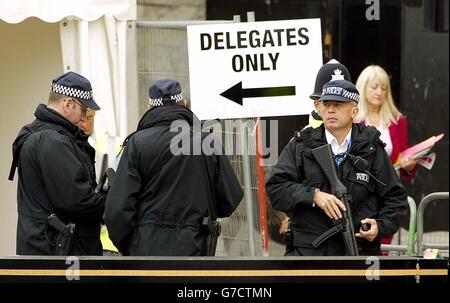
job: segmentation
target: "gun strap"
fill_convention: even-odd
[[[31,135],[37,132],[43,131],[46,130],[55,130],[59,132],[64,135],[67,135],[73,137],[65,128],[59,125],[52,123],[48,123],[40,126],[36,129],[24,135],[17,144],[17,147],[13,154],[13,159],[11,164],[10,171],[8,178],[8,180],[13,181],[16,169],[18,167],[20,156],[20,152],[23,145]]]
[[[13,159],[11,164],[10,171],[9,175],[8,180],[13,181],[16,169],[18,166],[20,155],[20,151],[23,145],[28,138],[32,133],[28,133],[30,134],[25,135],[19,143],[18,147],[13,154]]]
[[[343,231],[343,225],[341,221],[339,224],[334,225],[334,226],[323,233],[312,242],[313,247],[315,248],[319,247],[322,243],[332,236],[338,233]]]

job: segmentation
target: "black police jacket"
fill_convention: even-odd
[[[138,125],[137,131],[126,140],[125,148],[107,198],[104,218],[111,239],[119,250],[129,255],[176,256],[187,256],[204,255],[206,233],[201,226],[203,218],[209,216],[209,204],[215,204],[218,218],[230,216],[241,200],[243,195],[240,185],[226,156],[217,154],[208,156],[199,155],[201,139],[197,140],[202,133],[192,127],[195,122],[198,127],[200,122],[190,110],[181,105],[155,107],[145,113]],[[193,142],[197,155],[191,155],[187,152],[179,153],[175,151],[179,146],[191,147]],[[172,123],[180,123],[184,128],[170,130]]]
[[[281,154],[276,164],[272,169],[266,183],[266,190],[274,208],[291,214],[293,222],[294,236],[294,245],[303,255],[345,255],[345,248],[341,233],[337,234],[316,249],[311,244],[318,236],[333,226],[332,221],[321,208],[313,205],[314,192],[317,187],[322,191],[331,193],[330,184],[312,154],[311,149],[327,144],[323,125],[315,129],[308,128],[300,132],[290,141]],[[357,169],[349,157],[345,158],[337,170],[340,179],[347,188],[347,192],[352,196],[350,207],[356,232],[360,230],[360,221],[366,218],[372,218],[377,220],[379,232],[377,238],[372,242],[357,238],[360,254],[380,254],[380,237],[391,236],[398,230],[401,216],[405,213],[407,205],[407,194],[396,173],[384,149],[384,145],[379,139],[380,134],[374,127],[357,124],[353,124],[352,129],[350,153],[355,156],[360,156],[369,162],[368,170],[373,176],[386,185],[382,185],[364,172]]]
[[[54,213],[66,223],[76,223],[75,241],[69,255],[101,255],[102,251],[100,240],[100,225],[104,208],[105,194],[95,193],[95,173],[92,162],[95,151],[87,143],[80,130],[69,121],[55,111],[40,103],[35,112],[35,120],[22,128],[13,144],[13,154],[19,155],[18,168],[18,218],[16,252],[20,255],[56,255],[55,244],[58,233],[55,229],[47,225],[47,219],[50,214]]]

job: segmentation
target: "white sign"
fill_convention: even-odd
[[[202,120],[215,119],[279,116],[309,114],[313,108],[313,102],[308,98],[313,92],[316,75],[322,64],[322,51],[320,19],[294,20],[198,25],[187,26],[189,59],[190,91],[193,112]]]

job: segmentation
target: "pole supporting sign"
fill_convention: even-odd
[[[188,26],[189,72],[192,110],[202,119],[217,119],[276,116],[309,114],[314,104],[308,99],[314,88],[315,76],[322,64],[322,51],[320,19],[295,20],[197,25]]]

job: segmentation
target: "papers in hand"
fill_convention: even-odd
[[[429,170],[432,168],[436,159],[436,153],[433,152],[433,153],[428,154],[422,157],[417,160],[417,163],[421,165]]]
[[[439,134],[441,135],[433,136],[405,150],[400,153],[394,165],[395,169],[400,169],[400,162],[402,158],[407,157],[412,157],[413,159],[417,159],[424,158],[424,161],[418,161],[418,163],[424,166],[430,170],[433,165],[436,157],[431,155],[430,154],[431,158],[427,156],[430,152],[435,143],[443,138],[444,134]]]

